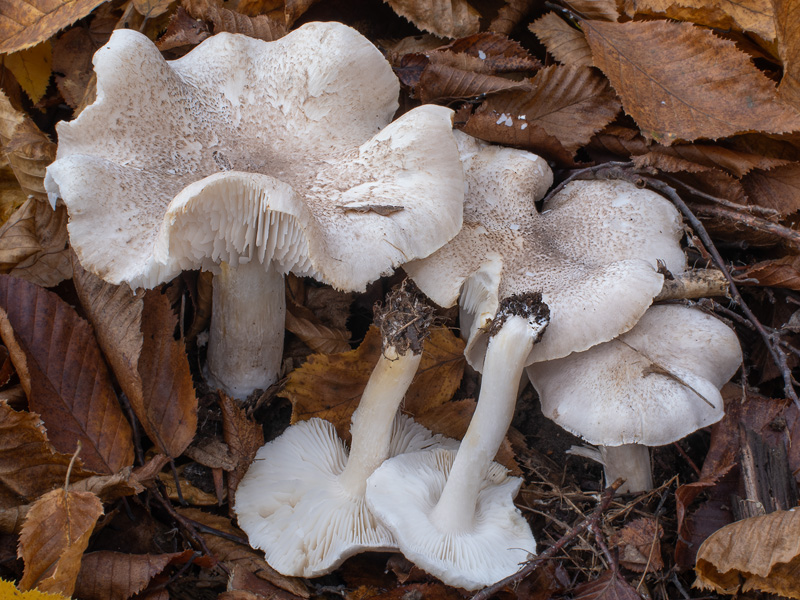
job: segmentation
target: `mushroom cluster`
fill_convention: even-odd
[[[575,181],[535,208],[554,181],[546,161],[528,152],[486,144],[452,129],[452,110],[428,104],[393,120],[400,86],[388,63],[366,38],[338,23],[308,23],[274,43],[228,34],[214,35],[178,61],[165,61],[146,36],[120,29],[94,57],[98,99],[73,122],[59,125],[58,159],[48,168],[45,184],[53,202],[62,199],[70,214],[70,240],[83,266],[111,283],[150,288],[188,269],[203,268],[215,273],[207,368],[210,380],[238,399],[274,383],[280,371],[285,308],[283,276],[290,271],[354,292],[401,265],[426,296],[444,308],[458,305],[467,361],[483,375],[477,407],[461,444],[428,431],[397,411],[419,365],[431,308],[404,287],[376,315],[384,347],[352,419],[350,450],[327,422],[315,418],[293,426],[261,448],[236,493],[235,509],[241,526],[275,569],[286,575],[312,577],[328,573],[358,551],[396,549],[445,583],[473,590],[510,575],[537,550],[534,535],[513,500],[522,482],[493,461],[512,419],[520,382],[526,372],[539,394],[544,414],[598,447],[580,451],[602,461],[608,481],[623,475],[631,492],[652,486],[647,447],[671,442],[723,417],[719,389],[737,370],[742,354],[733,331],[712,316],[683,306],[651,306],[664,284],[663,270],[677,274],[686,271],[680,215],[665,198],[622,181]]]

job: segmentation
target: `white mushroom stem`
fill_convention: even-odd
[[[625,479],[625,483],[617,490],[618,494],[643,492],[650,490],[654,487],[652,477],[649,448],[641,444],[630,443],[617,446],[610,446],[598,445],[597,447],[573,446],[567,453],[582,456],[601,463],[604,468],[605,485],[608,486],[619,478]]]
[[[265,389],[277,380],[282,360],[286,307],[285,300],[284,277],[272,263],[262,264],[255,260],[233,267],[222,262],[220,274],[215,275],[213,285],[213,302],[208,351],[208,371],[212,382],[234,398],[244,399],[256,389]]]
[[[477,497],[488,470],[502,442],[513,417],[520,376],[532,347],[546,324],[534,328],[525,317],[513,315],[508,317],[500,329],[489,341],[484,363],[480,394],[477,407],[460,447],[439,500],[431,515],[431,520],[442,533],[454,533],[468,531],[474,527]]]
[[[392,425],[398,408],[410,385],[421,361],[422,353],[416,354],[410,349],[404,354],[399,354],[394,347],[389,347],[382,353],[376,366],[371,374],[358,407],[353,415],[351,429],[352,442],[347,464],[339,479],[342,489],[354,497],[363,497],[366,489],[366,480],[372,473],[389,455]]]

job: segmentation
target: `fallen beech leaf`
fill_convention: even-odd
[[[165,570],[169,565],[177,563],[184,564],[194,553],[190,550],[182,552],[163,554],[131,554],[107,551],[90,552],[84,555],[75,588],[75,596],[84,600],[127,600],[147,587],[151,580]]]
[[[609,540],[613,546],[619,548],[620,553],[619,557],[620,565],[637,573],[659,571],[665,566],[661,556],[661,549],[660,540],[663,535],[663,529],[653,517],[642,517],[628,523]]]
[[[71,456],[56,452],[49,442],[38,416],[24,411],[16,411],[0,400],[0,507],[6,508],[30,502],[59,486],[63,486]],[[73,466],[70,479],[74,482],[95,475],[90,471],[86,470],[78,463]]]
[[[10,352],[28,394],[31,409],[39,413],[46,424],[50,441],[60,451],[72,453],[78,440],[83,446],[81,457],[87,467],[103,473],[113,473],[133,462],[133,445],[131,429],[118,403],[108,371],[90,327],[75,311],[55,294],[20,279],[0,274],[0,333]],[[19,365],[24,365],[25,377]]]
[[[74,27],[63,34],[55,41],[53,52],[53,68],[56,84],[62,96],[69,106],[74,109],[81,103],[94,76],[92,61],[92,57],[105,40],[103,36],[93,36],[89,29],[82,27]]]
[[[12,582],[0,579],[0,598],[6,599],[23,600],[70,600],[69,597],[59,594],[48,593],[37,590],[23,591],[19,590]]]
[[[57,489],[41,497],[30,509],[20,534],[18,556],[23,559],[25,566],[23,576],[19,583],[21,589],[29,590],[35,587],[42,591],[59,593],[69,596],[73,593],[82,558],[97,520],[103,513],[102,503],[94,494],[87,492],[75,492]]]
[[[492,19],[488,27],[489,31],[498,33],[509,36],[512,31],[526,16],[532,7],[536,4],[535,0],[507,0],[498,12],[496,17]]]
[[[302,579],[284,576],[280,574],[269,566],[263,558],[263,553],[254,550],[249,546],[216,535],[204,534],[203,538],[209,548],[217,557],[221,561],[227,564],[229,568],[244,569],[284,590],[303,598],[309,598],[310,594]],[[184,508],[177,508],[180,514],[213,529],[246,539],[246,534],[231,524],[230,518],[210,514],[198,509]]]
[[[264,445],[263,429],[259,424],[248,418],[244,410],[239,406],[238,402],[220,393],[220,404],[222,415],[222,423],[223,437],[236,462],[235,468],[229,470],[227,479],[229,503],[230,507],[234,506],[235,491],[259,448]]]
[[[333,423],[342,439],[349,440],[349,431],[351,418],[381,351],[380,332],[372,326],[361,345],[355,350],[335,355],[312,355],[307,363],[290,374],[283,393],[293,404],[292,423],[315,417],[320,417]],[[465,363],[463,356],[463,342],[445,328],[433,329],[423,345],[423,356],[417,373],[405,397],[402,410],[415,414],[446,402],[451,398],[460,384]]]
[[[699,143],[691,144],[676,144],[667,147],[653,144],[649,149],[650,152],[664,156],[670,156],[678,158],[709,168],[718,168],[740,178],[757,169],[771,169],[789,164],[788,161],[729,149],[718,145]]]
[[[3,227],[0,231],[0,255],[22,236],[33,252],[19,261],[7,272],[14,277],[20,278],[42,287],[52,287],[64,280],[72,277],[72,266],[68,244],[68,235],[66,227],[68,218],[66,207],[60,204],[55,211],[45,202],[29,198],[30,207],[26,210],[24,204],[19,210],[23,219],[19,222],[14,214],[6,224],[9,228]],[[29,218],[33,221],[28,223],[23,221]],[[12,221],[16,224],[13,228],[9,225]],[[28,227],[31,232],[28,238]]]
[[[593,581],[579,585],[573,591],[573,600],[641,600],[641,596],[636,591],[618,572],[612,571],[607,571],[597,579]]]
[[[178,483],[180,487],[180,496],[178,493],[178,487],[171,471],[159,473],[159,479],[165,488],[169,499],[175,502],[182,502],[192,506],[217,506],[220,500],[213,494],[201,489],[188,480],[185,475],[185,465],[181,465],[177,470],[178,474]]]
[[[800,290],[800,256],[793,255],[773,260],[768,260],[756,263],[736,272],[737,278],[741,279],[756,280],[757,284],[762,286]]]
[[[20,206],[26,201],[27,196],[21,188],[10,166],[6,162],[5,166],[0,167],[0,227],[2,227],[8,219],[16,210]]]
[[[531,148],[535,145],[522,141],[538,127],[548,135],[556,138],[567,151],[573,153],[584,144],[588,143],[592,136],[613,120],[619,111],[620,105],[607,81],[592,69],[583,67],[553,65],[542,70],[530,80],[533,90],[526,93],[500,93],[486,100],[466,124],[463,131],[484,139],[483,128],[491,128],[495,133],[493,141]]]
[[[12,73],[32,102],[37,103],[45,94],[52,73],[53,49],[50,41],[45,41],[37,45],[8,55],[4,58],[3,63]]]
[[[656,14],[661,13],[670,18],[679,20],[690,21],[703,25],[740,31],[749,31],[755,33],[768,43],[776,37],[773,7],[770,0],[678,0],[639,0],[634,4],[637,14]]]
[[[284,7],[284,19],[287,27],[291,27],[299,17],[300,17],[313,5],[321,0],[286,0]]]
[[[52,37],[55,33],[87,15],[106,0],[44,0],[35,4],[25,0],[7,0],[3,3],[0,24],[0,53],[11,53],[31,47]]]
[[[169,50],[183,46],[195,46],[207,38],[210,34],[205,24],[189,16],[184,7],[179,7],[177,11],[171,18],[164,34],[157,40],[156,44],[159,50],[164,51]]]
[[[616,22],[620,15],[615,0],[569,0],[568,5],[570,9],[575,11],[587,19]]]
[[[391,590],[368,596],[368,600],[406,600],[412,598],[423,598],[426,600],[460,600],[464,598],[456,589],[445,585],[441,583],[414,583],[396,587]]]
[[[274,41],[286,34],[286,26],[264,15],[253,17],[247,16],[220,6],[213,0],[183,0],[183,7],[189,15],[195,18],[211,22],[214,27],[214,33],[226,32],[242,34],[267,41]]]
[[[343,352],[350,349],[349,341],[350,333],[345,329],[334,329],[323,325],[310,309],[298,304],[291,299],[287,297],[286,329],[295,335],[315,352],[329,354]]]
[[[773,168],[761,168],[748,173],[741,181],[751,203],[762,207],[776,209],[783,217],[800,210],[800,163],[793,163]]]
[[[423,71],[415,88],[415,95],[424,103],[461,98],[465,99],[505,91],[530,89],[530,85],[524,81],[515,81],[501,77],[483,74],[470,69],[471,64],[462,64],[458,67],[438,62],[431,62]],[[479,58],[463,55],[453,55],[453,58],[469,59],[460,62],[480,62]]]
[[[243,568],[234,567],[228,582],[228,589],[230,593],[243,592],[252,596],[244,596],[241,598],[252,598],[258,600],[262,599],[277,600],[298,600],[300,597],[283,590],[265,580],[260,578]],[[223,599],[228,597],[223,594],[217,599]],[[235,595],[230,598],[236,598]]]
[[[134,7],[141,15],[147,18],[155,18],[165,13],[176,0],[133,0]]]
[[[547,50],[556,60],[565,65],[588,67],[594,66],[591,51],[583,33],[570,25],[553,12],[549,12],[529,25],[529,30],[536,35]]]
[[[39,202],[34,199],[29,199],[11,215],[4,225],[0,229],[0,271],[6,273],[10,271],[18,264],[38,252],[41,248],[37,239],[35,217]]]
[[[35,124],[28,116],[14,108],[4,93],[0,90],[0,143],[11,166],[24,192],[37,198],[43,200],[47,199],[43,184],[46,167],[55,159],[56,146]]]
[[[441,47],[436,52],[428,53],[432,55],[463,54],[480,60],[485,69],[480,72],[495,73],[505,73],[535,70],[541,68],[541,63],[535,58],[520,44],[504,35],[493,32],[483,32],[461,38]]]
[[[754,590],[800,599],[800,510],[788,511],[778,511],[762,516],[747,518],[724,527],[710,536],[699,548],[695,570],[698,578],[694,586],[727,594],[736,594],[741,585],[743,593]]]
[[[664,21],[609,23],[597,21],[582,21],[582,25],[593,54],[595,64],[606,74],[621,97],[625,111],[634,118],[645,136],[669,145],[679,140],[690,141],[702,137],[714,139],[748,131],[759,131],[777,133],[800,129],[800,117],[794,109],[780,102],[773,83],[756,69],[746,54],[737,49],[733,42],[719,38],[709,31],[689,24]],[[735,94],[731,88],[730,81],[736,81]]]
[[[397,14],[407,19],[418,28],[441,37],[457,38],[467,36],[478,32],[480,15],[466,0],[385,0]]]
[[[800,111],[800,7],[792,0],[771,0],[774,7],[774,19],[780,57],[783,64],[783,75],[778,89],[781,97]]]

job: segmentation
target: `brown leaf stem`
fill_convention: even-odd
[[[623,479],[617,479],[607,488],[601,494],[599,503],[591,514],[567,532],[553,545],[534,559],[527,562],[524,567],[516,573],[497,582],[483,589],[473,596],[471,600],[487,600],[505,587],[515,585],[531,574],[553,557],[585,531],[593,529],[597,524],[601,516],[609,507],[617,490],[623,483]]]

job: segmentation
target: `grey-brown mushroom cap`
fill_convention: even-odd
[[[440,533],[431,518],[431,513],[441,495],[456,453],[453,449],[440,449],[401,454],[386,461],[369,477],[367,484],[367,503],[370,509],[394,534],[400,551],[417,566],[450,585],[470,590],[482,588],[513,574],[536,552],[536,543],[528,524],[512,501],[522,482],[520,478],[508,476],[507,470],[495,462],[491,465],[478,496],[474,526],[466,524],[463,532]]]
[[[474,367],[480,370],[487,343],[486,325],[495,315],[500,299],[516,294],[540,292],[552,315],[548,328],[529,356],[528,363],[556,359],[611,339],[633,327],[662,287],[663,278],[657,271],[657,260],[662,260],[671,271],[680,272],[685,269],[685,258],[679,244],[683,229],[678,212],[665,198],[622,181],[575,181],[550,199],[539,214],[533,203],[543,195],[553,178],[542,158],[523,151],[487,146],[476,148],[461,144],[467,182],[463,228],[456,238],[428,258],[408,263],[404,268],[417,285],[438,304],[452,307],[461,293],[462,330],[468,330],[467,358]]]
[[[263,550],[267,561],[272,567],[284,575],[314,577],[333,571],[349,557],[363,551],[387,551],[396,549],[396,543],[391,533],[367,508],[363,495],[355,497],[344,491],[338,479],[347,462],[347,451],[332,424],[321,419],[314,418],[291,426],[279,437],[261,448],[236,491],[235,509],[240,527],[247,533],[251,546]],[[393,424],[389,456],[437,447],[457,447],[457,441],[432,433],[408,417],[398,414]]]
[[[527,367],[527,372],[540,397],[543,413],[565,429],[593,444],[612,446],[634,443],[653,446],[671,443],[702,427],[715,423],[725,414],[719,389],[735,374],[742,361],[741,349],[735,333],[718,319],[697,309],[680,306],[652,306],[632,329],[616,339],[561,359],[533,364]]]
[[[234,34],[214,35],[178,61],[165,62],[150,40],[132,31],[117,31],[94,58],[98,81],[98,100],[71,123],[60,124],[58,159],[47,169],[46,186],[51,198],[62,197],[69,209],[71,241],[83,265],[110,282],[150,287],[171,277],[191,262],[187,255],[171,256],[171,246],[196,243],[210,250],[190,266],[211,268],[217,259],[235,264],[271,254],[275,240],[265,235],[271,228],[297,245],[283,254],[299,257],[297,266],[289,260],[278,266],[284,273],[295,267],[341,288],[358,289],[410,258],[427,255],[457,233],[460,226],[464,180],[451,130],[451,110],[432,106],[412,111],[387,128],[397,105],[398,82],[378,50],[353,29],[337,23],[310,23],[277,41],[268,43]],[[179,224],[184,220],[206,223],[204,229],[185,232],[164,229],[165,224]],[[225,216],[212,199],[243,212]],[[318,258],[300,256],[317,244],[321,248]],[[333,221],[335,232],[323,236]]]

